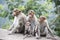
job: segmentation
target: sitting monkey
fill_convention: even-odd
[[[14,21],[11,27],[9,28],[10,32],[9,34],[15,33],[16,31],[20,32],[24,31],[25,27],[24,26],[26,22],[26,15],[19,10],[18,9],[14,9],[13,12],[14,17]]]
[[[34,37],[35,35],[35,28],[37,24],[37,17],[35,16],[35,12],[33,10],[29,10],[27,18],[27,21],[29,21],[31,25],[31,27],[32,33],[31,33]]]
[[[27,21],[25,25],[25,34],[29,34],[30,36],[31,32],[31,26],[30,22]]]
[[[47,21],[45,16],[40,16],[38,24],[36,28],[36,37],[39,38],[42,36],[46,37],[44,36],[49,37],[47,36],[51,35],[50,39],[51,37],[53,40],[54,36],[52,33],[51,29],[50,29]]]

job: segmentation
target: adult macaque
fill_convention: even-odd
[[[37,17],[35,16],[35,12],[32,10],[31,9],[28,13],[27,21],[29,21],[31,25],[31,29],[32,31],[31,33],[33,36],[35,32],[35,28],[37,24]]]
[[[51,29],[50,29],[47,21],[45,16],[40,16],[38,26],[36,28],[36,37],[38,38],[42,36],[44,36],[49,37],[50,34],[50,39],[51,37],[53,40],[54,36],[52,33]]]
[[[12,25],[9,30],[11,30],[10,33],[10,34],[16,32],[16,31],[20,32],[24,31],[25,26],[24,28],[24,26],[26,22],[26,15],[23,13],[21,13],[23,12],[17,9],[14,9],[13,12],[14,17],[14,21]]]

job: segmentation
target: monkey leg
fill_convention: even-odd
[[[34,37],[35,35],[35,26],[32,26],[31,29],[31,33]]]
[[[36,32],[35,36],[36,34],[36,39],[42,38],[40,36],[40,30],[38,29],[37,28]]]
[[[53,38],[49,33],[49,36],[48,34],[46,38],[48,39],[57,40],[54,36]]]
[[[12,34],[16,32],[18,28],[19,27],[14,27],[10,32],[10,34]]]
[[[57,39],[53,36],[51,34],[48,30],[49,29],[44,30],[46,31],[46,38],[49,39],[55,40]]]

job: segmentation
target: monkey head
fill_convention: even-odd
[[[47,19],[46,18],[45,16],[40,16],[39,18],[40,22],[42,22]]]
[[[27,26],[30,26],[30,22],[28,20],[26,23]]]
[[[15,8],[13,11],[13,14],[11,15],[15,16],[19,15],[21,12],[22,11]]]
[[[29,10],[28,15],[34,16],[35,13],[34,10]]]

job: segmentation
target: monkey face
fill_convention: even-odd
[[[44,19],[43,18],[39,18],[40,21],[42,22]]]
[[[30,22],[26,22],[26,25],[29,26],[30,24]]]
[[[16,16],[20,13],[18,12],[13,12],[13,15]]]
[[[31,13],[28,14],[31,15],[33,18],[34,14],[32,11]]]
[[[21,11],[16,9],[16,10],[13,11],[13,16],[15,16],[19,15]]]
[[[43,16],[39,16],[41,17],[39,18],[41,22],[45,20],[47,18]]]
[[[31,13],[32,16],[34,16],[34,13]]]
[[[28,14],[29,12],[29,16],[30,15],[34,16],[35,12],[33,10],[29,10]]]
[[[31,21],[33,19],[32,15],[29,15],[29,20]]]

